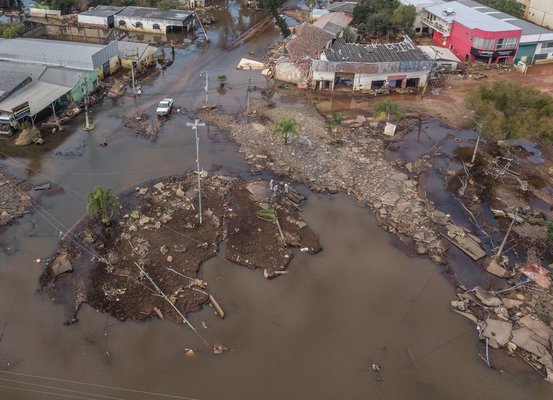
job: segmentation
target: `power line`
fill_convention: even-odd
[[[74,390],[61,388],[53,386],[27,382],[16,380],[5,378],[0,378],[1,381],[6,381],[12,383],[16,383],[26,385],[43,388],[56,390],[64,392],[73,393],[83,395],[94,396],[99,398],[117,400],[125,400],[119,397],[109,396]]]
[[[97,384],[83,382],[81,381],[70,380],[37,375],[0,370],[0,374],[7,374],[11,375],[27,377],[31,378],[49,380],[60,382],[82,385],[106,389],[109,389],[147,395],[152,395],[160,397],[170,398],[182,400],[198,400],[200,399],[189,397],[176,395],[172,395],[155,392],[144,391],[135,389],[124,388],[120,387]]]
[[[96,399],[88,397],[76,396],[58,393],[50,392],[43,391],[17,387],[2,385],[0,385],[0,388],[6,389],[23,391],[47,395],[55,396],[55,398],[63,397],[68,398],[83,400],[96,400]]]

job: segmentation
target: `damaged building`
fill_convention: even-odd
[[[300,87],[306,87],[309,81],[311,60],[319,58],[320,54],[325,48],[334,35],[308,23],[303,23],[293,28],[293,34],[286,39],[281,55],[277,56],[274,68],[274,75],[277,80],[290,83],[296,84]]]
[[[381,89],[419,88],[424,86],[433,67],[433,60],[416,46],[407,36],[401,43],[363,45],[346,42],[343,38],[336,38],[334,34],[307,23],[302,23],[295,28],[292,34],[273,58],[275,80],[296,84],[300,88],[310,87],[321,90],[334,90],[340,87],[355,91],[367,91]]]
[[[311,61],[310,76],[310,83],[312,88],[323,90],[327,89],[332,90],[340,86],[355,91],[366,91],[384,88],[396,89],[410,87],[416,88],[425,86],[429,74],[433,66],[433,61],[413,43],[407,36],[403,42],[387,44],[371,44],[365,45],[348,43],[342,38],[332,39],[318,58]]]

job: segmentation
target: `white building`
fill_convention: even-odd
[[[524,8],[524,17],[528,20],[546,28],[553,29],[553,2],[550,0],[516,0],[517,2],[522,4]]]
[[[364,45],[347,43],[341,38],[333,39],[322,53],[319,60],[311,60],[311,84],[313,88],[334,90],[336,86],[349,87],[354,91],[361,91],[376,90],[384,87],[395,89],[410,87],[416,88],[425,86],[429,74],[432,69],[433,61],[407,38],[401,43]]]
[[[414,30],[417,35],[428,34],[429,30],[428,26],[424,25],[422,21],[422,14],[425,8],[426,7],[434,5],[443,3],[443,0],[400,0],[400,4],[414,6],[416,10],[416,16],[414,24]]]
[[[96,7],[87,11],[81,12],[77,17],[79,24],[85,25],[102,26],[108,28],[114,28],[115,24],[115,15],[124,9],[126,7],[117,7],[104,5],[100,5]]]

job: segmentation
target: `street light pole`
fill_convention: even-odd
[[[202,223],[202,208],[201,185],[201,173],[199,159],[199,139],[197,130],[199,126],[205,126],[205,123],[200,123],[197,118],[194,123],[187,123],[187,126],[189,126],[193,129],[195,133],[196,147],[196,162],[197,170],[198,190],[199,216],[200,226]]]
[[[474,164],[478,147],[480,141],[482,128],[482,124],[477,121],[473,118],[469,116],[465,116],[462,118],[468,119],[472,121],[476,124],[477,128],[477,134],[478,132],[476,143],[473,152],[471,160],[471,164]]]
[[[203,107],[207,108],[208,104],[208,73],[209,72],[205,71],[200,74],[201,77],[204,73],[205,75],[205,106]]]

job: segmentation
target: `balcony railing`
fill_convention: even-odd
[[[439,20],[431,20],[427,17],[423,17],[422,22],[426,25],[433,29],[438,31],[444,35],[449,35],[451,29],[449,25],[450,24],[445,23],[445,24],[440,22]]]

